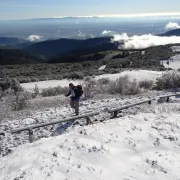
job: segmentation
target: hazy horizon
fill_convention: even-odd
[[[148,2],[143,0],[125,0],[127,1],[121,0],[93,0],[89,1],[79,0],[67,0],[65,1],[53,0],[53,2],[50,0],[30,0],[32,1],[24,0],[1,0],[0,7],[0,20],[5,20],[26,19],[41,18],[52,17],[73,16],[77,17],[78,16],[117,16],[126,17],[143,16],[174,15],[180,15],[179,7],[180,5],[180,0],[171,0],[171,2],[168,0],[163,0],[155,1],[157,0],[152,0]]]

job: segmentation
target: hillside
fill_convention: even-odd
[[[13,38],[5,37],[0,37],[0,48],[13,49],[21,49],[26,47],[34,43],[32,43],[32,42],[24,40],[24,39]]]
[[[33,55],[29,53],[25,52],[21,50],[15,49],[2,49],[1,47],[0,52],[0,64],[3,65],[10,65],[21,64],[25,64],[38,63],[43,62],[43,59],[35,55]]]
[[[180,36],[180,27],[179,29],[175,29],[167,32],[163,34],[158,35],[160,36],[169,36],[167,37],[174,36]]]
[[[54,58],[58,56],[65,55],[90,53],[96,51],[102,51],[114,49],[117,49],[118,47],[117,43],[111,43],[111,37],[104,37],[100,38],[96,38],[84,40],[68,39],[51,40],[47,41],[39,42],[31,45],[24,49],[28,52],[46,57],[47,58]]]
[[[22,40],[17,38],[1,37],[0,38],[0,46],[8,46],[17,44],[22,43],[26,42],[24,41],[26,40]]]

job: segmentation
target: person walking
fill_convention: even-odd
[[[74,87],[73,83],[70,83],[69,86],[69,92],[64,96],[69,97],[70,97],[70,103],[71,109],[72,107],[75,111],[76,116],[80,115],[79,114],[79,105],[80,97],[82,96],[83,92],[82,87],[81,85],[75,86]]]

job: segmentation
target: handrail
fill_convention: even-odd
[[[124,109],[127,109],[134,106],[146,103],[150,103],[152,101],[156,99],[154,98],[152,99],[150,99],[136,103],[127,105],[117,108],[112,109],[107,112],[111,113],[115,111],[120,111]]]
[[[91,116],[94,116],[99,114],[99,112],[93,112],[95,113],[90,113],[82,115],[69,118],[65,119],[63,119],[56,121],[45,123],[43,123],[39,124],[26,127],[15,129],[11,130],[11,132],[12,134],[17,133],[24,131],[28,131],[34,129],[47,126],[56,124],[61,123],[72,121],[74,121],[78,119],[87,118]]]
[[[178,94],[172,94],[161,96],[156,97],[158,98],[154,98],[143,101],[137,103],[126,105],[121,107],[108,110],[109,113],[113,113],[113,116],[110,118],[116,118],[119,111],[130,108],[131,107],[132,107],[146,103],[151,104],[151,101],[153,101],[157,99],[166,98],[167,98],[166,102],[169,102],[170,97],[177,96],[179,96],[180,94],[180,93],[176,93]]]
[[[164,98],[168,97],[179,96],[180,94],[180,93],[176,93],[178,94],[171,94],[162,96],[158,96],[158,98]]]

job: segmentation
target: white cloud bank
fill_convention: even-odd
[[[108,30],[104,30],[101,34],[103,36],[112,36],[117,34],[117,32]]]
[[[104,35],[108,35],[114,32],[106,30],[105,30],[100,34]]]
[[[166,30],[171,30],[180,28],[180,27],[178,23],[169,22],[165,27]]]
[[[114,42],[119,42],[124,44],[120,47],[126,49],[142,49],[154,46],[165,45],[169,44],[173,44],[180,43],[180,36],[163,37],[155,36],[150,34],[138,36],[136,35],[130,37],[125,33],[121,34],[116,34],[112,40]]]
[[[35,41],[39,41],[40,40],[42,36],[36,35],[31,35],[26,39],[32,42]]]

